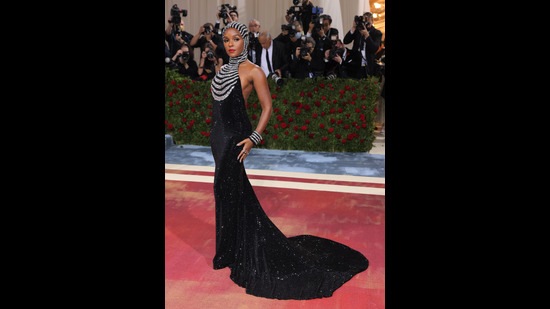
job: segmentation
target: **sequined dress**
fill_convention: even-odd
[[[215,162],[214,192],[215,198],[216,232],[216,251],[213,261],[213,269],[231,268],[230,278],[238,285],[246,289],[246,293],[260,297],[280,299],[312,299],[332,296],[333,292],[358,273],[367,269],[369,262],[363,254],[347,246],[331,240],[310,235],[287,237],[277,228],[263,210],[247,177],[244,165],[237,160],[238,153],[243,147],[235,145],[250,135],[253,129],[246,111],[240,80],[237,81],[232,91],[223,101],[213,100],[213,119],[210,138],[212,152]]]

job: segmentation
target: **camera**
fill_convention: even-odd
[[[291,6],[287,11],[287,15],[300,15],[302,12],[302,7],[300,6]]]
[[[295,20],[301,21],[302,7],[298,6],[291,6],[287,11],[286,15],[292,16],[292,21],[297,21]]]
[[[363,16],[355,16],[354,18],[354,22],[358,30],[365,30],[367,26],[371,25],[370,24],[367,19]]]
[[[275,82],[277,86],[283,86],[284,82],[284,80],[275,73],[270,73],[268,77],[269,78],[270,78]]]
[[[324,10],[323,8],[318,6],[314,6],[312,9],[312,13],[313,15],[311,16],[316,15],[320,15],[322,14]]]
[[[342,57],[343,53],[344,53],[344,49],[342,48],[331,48],[329,52],[329,59],[331,60],[338,55],[338,56]]]
[[[305,43],[301,45],[300,54],[300,58],[306,57],[309,52],[309,48]]]
[[[292,16],[291,21],[301,21],[301,17],[303,12],[303,9],[300,5],[300,0],[293,0],[293,4],[295,4],[289,8],[286,13],[286,15],[291,16]]]
[[[209,50],[206,54],[208,59],[212,61],[216,60],[215,59],[215,56],[213,52],[214,51]]]
[[[187,16],[188,12],[186,9],[179,9],[177,4],[174,4],[171,9],[170,11],[171,19],[168,21],[173,24],[179,25],[181,22],[181,16],[185,17]]]
[[[209,24],[205,24],[203,25],[204,29],[205,29],[203,34],[205,34],[206,35],[211,33],[213,29],[211,28]]]
[[[285,24],[281,25],[281,31],[288,31],[288,36],[291,37],[295,36],[296,32],[295,27],[293,24]]]
[[[323,19],[321,15],[322,14],[324,9],[321,7],[316,6],[312,8],[311,22],[315,24],[314,30],[318,32],[323,25]]]
[[[232,6],[229,4],[222,4],[219,11],[219,16],[225,21],[229,16],[229,12],[234,10],[238,10],[236,6]]]
[[[189,52],[184,52],[180,54],[175,58],[177,59],[181,58],[183,61],[187,61],[188,60],[190,56]]]

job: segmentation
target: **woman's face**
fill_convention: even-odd
[[[237,57],[243,52],[244,48],[244,40],[240,33],[237,29],[233,28],[228,28],[225,32],[223,38],[224,47],[229,57]]]

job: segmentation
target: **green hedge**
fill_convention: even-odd
[[[379,92],[378,78],[372,78],[360,80],[344,79],[328,80],[324,79],[285,79],[284,85],[279,87],[271,79],[269,81],[274,111],[266,129],[262,134],[264,139],[259,147],[269,149],[340,152],[367,152],[371,150],[374,139],[376,104]],[[167,68],[165,84],[165,126],[166,134],[170,134],[176,144],[187,144],[208,146],[212,111],[210,88],[210,81],[193,81]],[[259,120],[261,108],[256,94],[254,90],[248,98],[247,111],[254,128]]]

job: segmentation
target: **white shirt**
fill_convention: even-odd
[[[361,36],[361,44],[360,48],[362,56],[362,61],[361,66],[363,66],[363,67],[367,65],[366,54],[366,38],[365,40],[363,36]]]
[[[266,57],[267,53],[266,54],[266,49],[262,49],[261,62],[261,67],[264,72],[266,75],[266,77],[268,77],[270,73],[269,70],[267,63]],[[273,55],[273,41],[271,41],[271,44],[268,50],[270,60],[272,59]],[[273,63],[271,60],[271,66],[273,70]]]
[[[345,48],[343,49],[344,51],[341,57],[341,59],[342,59],[340,63],[341,64],[344,62],[347,55],[347,49]]]

